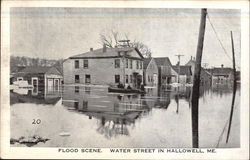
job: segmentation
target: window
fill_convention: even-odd
[[[136,64],[136,69],[139,69],[139,61],[137,59]]]
[[[90,75],[86,74],[85,77],[85,83],[91,83],[91,79]]]
[[[115,59],[115,68],[120,68],[120,59]]]
[[[75,83],[79,83],[80,82],[79,75],[75,75]]]
[[[75,68],[79,68],[79,60],[75,60]]]
[[[142,69],[142,61],[140,61],[140,69]]]
[[[126,75],[126,83],[130,83],[128,81],[128,75]]]
[[[148,82],[150,82],[150,76],[148,74]]]
[[[88,60],[83,60],[83,68],[88,68]]]
[[[130,69],[134,68],[133,67],[133,63],[131,62],[133,62],[131,58],[130,60]]]
[[[126,59],[126,68],[128,68],[128,59]]]
[[[130,75],[130,83],[132,83],[133,79],[132,75]]]
[[[120,75],[115,75],[115,83],[120,83]]]
[[[75,93],[79,93],[79,86],[75,86]]]

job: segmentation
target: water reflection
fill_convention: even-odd
[[[57,119],[64,119],[54,124],[64,129],[67,125],[73,127],[69,130],[73,134],[71,138],[72,144],[78,144],[81,146],[89,147],[95,144],[94,137],[103,137],[104,146],[108,147],[108,144],[116,146],[130,147],[128,141],[132,146],[143,147],[151,146],[174,147],[192,147],[192,125],[191,121],[192,117],[190,103],[190,98],[192,94],[192,88],[183,86],[176,88],[146,88],[146,95],[132,94],[128,94],[108,93],[107,88],[103,87],[77,86],[64,86],[62,90],[49,90],[41,92],[41,88],[33,90],[16,90],[11,91],[11,102],[12,108],[15,108],[15,104],[21,103],[46,104],[53,105],[57,104],[58,108],[54,111],[50,111],[43,116],[58,115]],[[221,132],[223,129],[230,113],[230,108],[227,102],[231,100],[232,92],[230,86],[202,86],[200,89],[199,101],[200,107],[199,115],[199,132],[196,133],[199,138],[199,143],[201,147],[225,147],[226,145],[224,140],[225,132]],[[237,130],[238,124],[234,124],[237,119],[232,119],[231,137],[237,135]],[[230,146],[239,146],[239,138],[229,138],[233,143],[226,144]],[[63,140],[58,140],[53,142],[53,138],[49,137],[51,143],[56,144]],[[19,133],[18,127],[14,127],[12,134]],[[31,114],[36,106],[35,104],[29,107]],[[239,103],[239,94],[237,94],[236,102]],[[236,113],[233,118],[240,116]],[[76,136],[81,132],[83,136]],[[17,111],[13,111],[15,116]],[[47,121],[44,117],[42,121]],[[140,140],[144,140],[143,144]],[[208,141],[208,136],[211,136]],[[186,133],[184,135],[179,133]]]
[[[18,103],[26,103],[43,104],[50,104],[54,105],[60,100],[61,96],[61,89],[57,88],[51,88],[35,87],[31,89],[23,88],[22,88],[10,90],[10,104],[12,105]]]

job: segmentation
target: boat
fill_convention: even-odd
[[[139,93],[142,94],[146,92],[138,89],[128,89],[122,88],[108,87],[108,92],[123,93]]]

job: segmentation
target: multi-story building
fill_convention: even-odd
[[[111,48],[107,48],[104,44],[103,48],[93,50],[93,48],[90,48],[90,51],[85,53],[69,57],[68,59],[63,62],[63,71],[64,83],[67,84],[79,83],[84,84],[99,84],[112,85],[116,85],[120,83],[126,86],[130,85],[132,87],[139,87],[143,81],[143,56],[137,48],[129,47],[130,46]]]

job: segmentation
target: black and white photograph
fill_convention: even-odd
[[[242,9],[196,7],[190,8],[110,7],[27,7],[10,7],[9,12],[9,71],[8,80],[9,90],[3,90],[9,93],[9,148],[90,148],[95,152],[95,148],[114,148],[113,152],[119,152],[117,148],[139,148],[138,152],[143,153],[151,152],[149,148],[184,148],[183,152],[190,152],[192,148],[238,149],[242,147],[242,111],[246,106],[242,106],[242,82],[244,66],[242,66]]]

